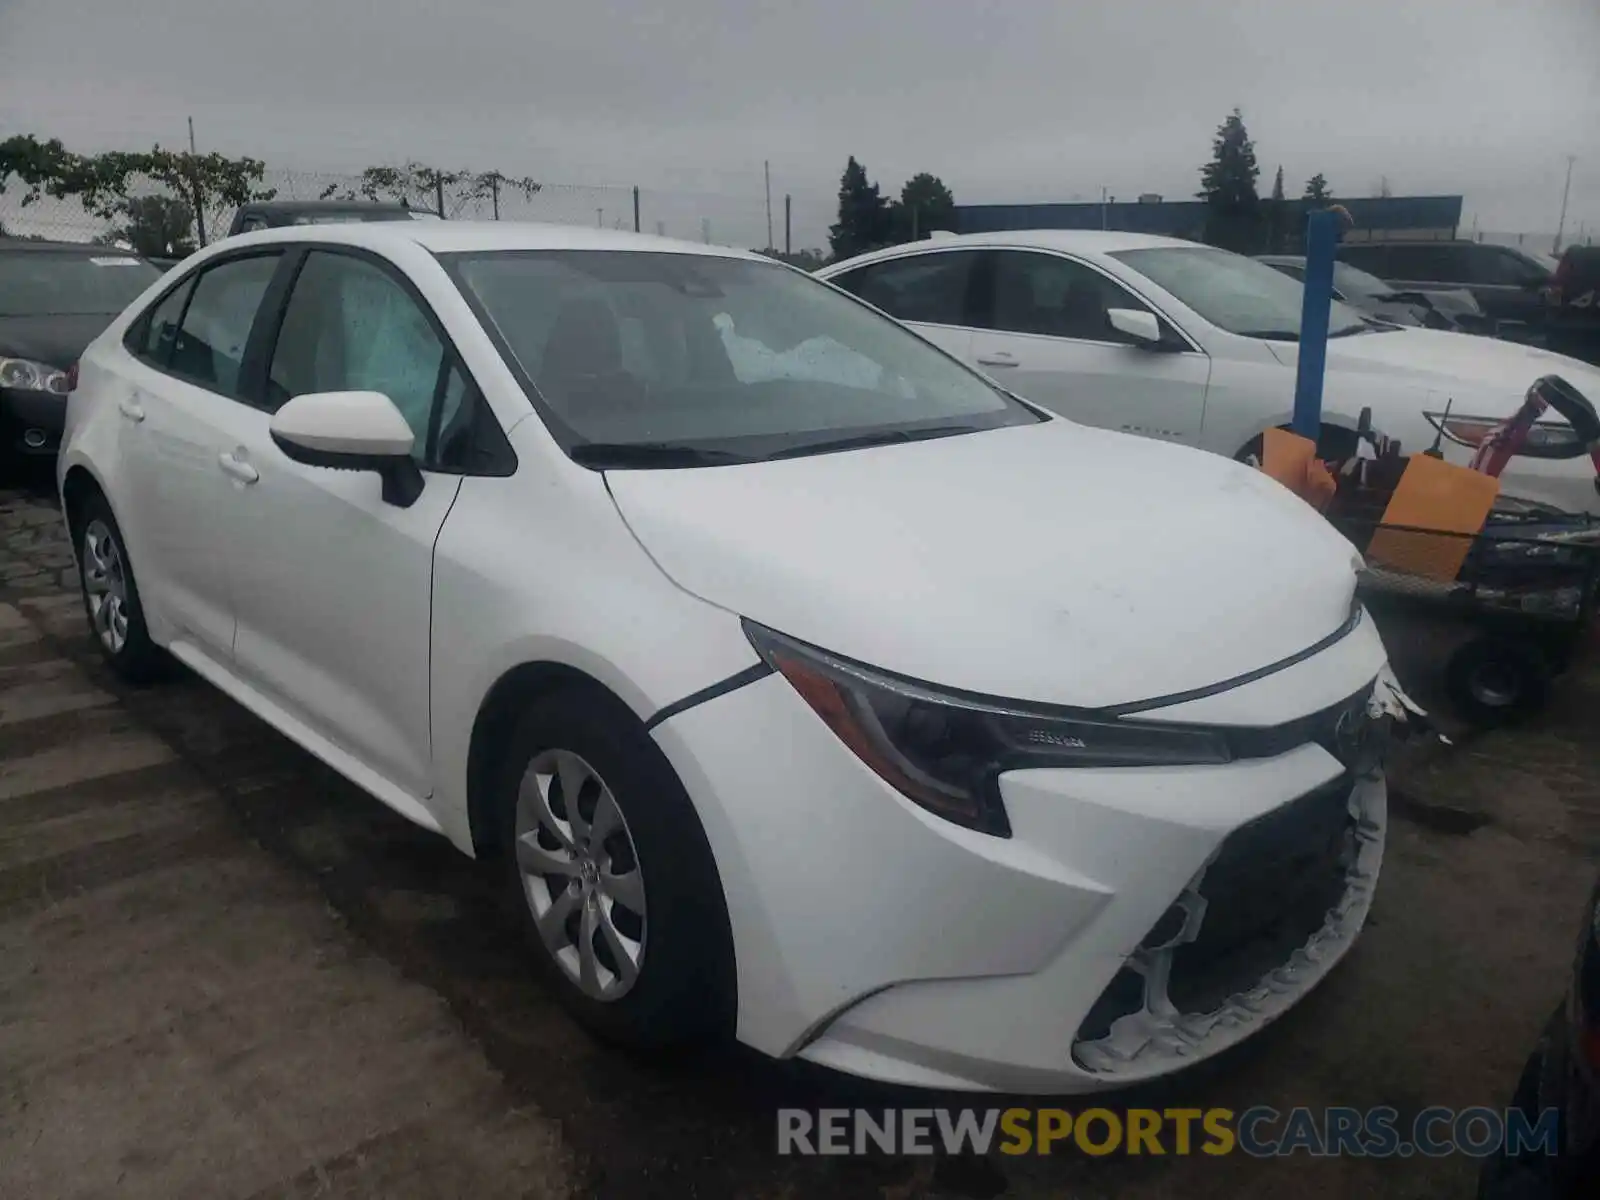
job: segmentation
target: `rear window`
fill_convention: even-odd
[[[69,252],[0,250],[0,316],[18,316],[117,315],[161,276],[159,270],[139,258],[112,250],[94,255]]]

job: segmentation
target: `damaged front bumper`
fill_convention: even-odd
[[[1085,1019],[1073,1048],[1074,1059],[1101,1081],[1122,1083],[1151,1078],[1219,1052],[1276,1019],[1312,987],[1348,952],[1368,917],[1383,859],[1387,826],[1386,787],[1381,771],[1357,780],[1342,778],[1249,823],[1230,835],[1184,889],[1167,915],[1146,937]]]
[[[1316,657],[1234,688],[1141,717],[1237,729],[1250,750],[1225,763],[1190,766],[1026,768],[998,779],[1012,836],[993,837],[940,820],[907,801],[859,762],[781,678],[769,677],[677,716],[655,734],[693,795],[718,858],[736,939],[740,1039],[758,1050],[892,1083],[943,1089],[1066,1094],[1120,1087],[1198,1062],[1264,1027],[1309,991],[1352,945],[1368,913],[1382,857],[1387,817],[1381,735],[1393,724],[1414,725],[1417,713],[1388,675],[1383,647],[1368,620]],[[747,753],[752,744],[778,748],[779,761]],[[1131,968],[1140,987],[1123,991]]]

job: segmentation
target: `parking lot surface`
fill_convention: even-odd
[[[995,1157],[982,1160],[801,1159],[776,1156],[776,1107],[967,1103],[875,1088],[736,1051],[673,1063],[643,1063],[591,1042],[535,978],[487,875],[441,840],[411,827],[206,685],[188,676],[130,692],[102,671],[85,630],[69,554],[47,486],[0,492],[0,1197],[769,1197],[1188,1197],[1468,1197],[1476,1166],[1470,1158],[1334,1159]],[[1213,1108],[1504,1106],[1523,1059],[1562,991],[1600,843],[1600,742],[1592,736],[1600,672],[1580,670],[1535,724],[1397,758],[1389,857],[1370,926],[1351,956],[1309,1000],[1251,1043],[1187,1076],[1110,1103]]]

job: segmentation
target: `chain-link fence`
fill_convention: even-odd
[[[698,190],[617,184],[578,184],[463,172],[438,176],[411,168],[357,174],[268,169],[256,190],[278,200],[307,201],[337,199],[400,201],[451,220],[515,220],[633,230],[716,244],[758,248],[771,244],[781,250],[791,228],[793,250],[817,246],[831,216],[818,196],[791,207],[781,193],[768,200],[759,177],[750,190]],[[15,187],[0,196],[0,235],[117,244],[147,253],[179,254],[226,236],[236,208],[227,202],[205,202],[197,215],[193,199],[142,177],[129,184],[124,195],[88,205],[78,198],[32,197]]]

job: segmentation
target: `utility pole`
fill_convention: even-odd
[[[766,246],[769,251],[774,247],[770,166],[770,161],[764,160],[764,170],[766,201],[767,238]]]
[[[632,190],[634,232],[641,232],[640,193],[638,186],[634,186]]]
[[[1576,156],[1570,154],[1566,156],[1567,166],[1560,210],[1560,214],[1552,252],[1556,254],[1560,253],[1569,196],[1572,171]]]
[[[499,198],[499,186],[500,178],[498,172],[490,174],[493,220],[500,221]]]
[[[603,207],[597,207],[596,211],[597,213],[597,228],[603,228]]]
[[[702,218],[702,231],[704,244],[711,244],[711,222],[709,218]]]
[[[784,200],[785,255],[792,255],[792,195],[786,194]]]
[[[1108,214],[1107,210],[1108,196],[1108,189],[1103,186],[1102,191],[1101,211],[1102,223],[1101,228],[1105,231],[1108,227]]]
[[[198,239],[200,246],[205,246],[207,242],[202,197],[197,177],[192,177],[190,183]],[[196,144],[193,119],[190,115],[187,120],[191,158],[197,158]]]

